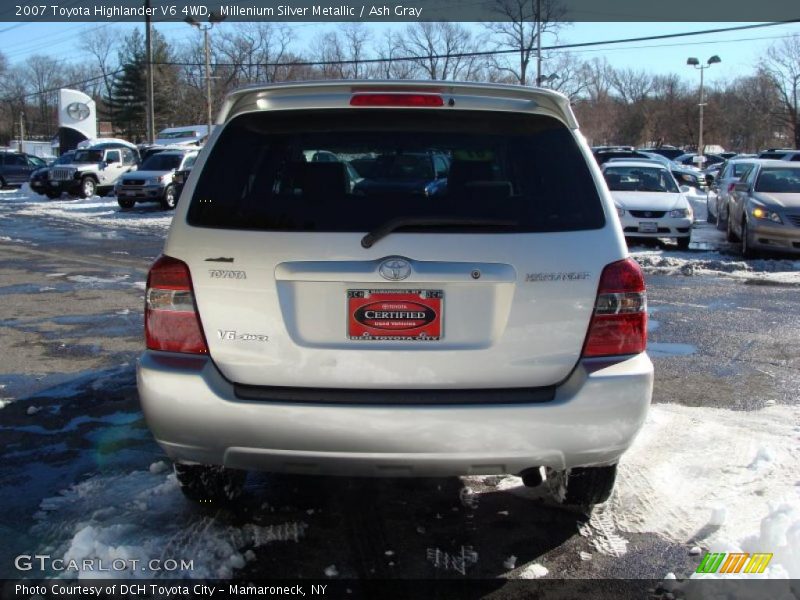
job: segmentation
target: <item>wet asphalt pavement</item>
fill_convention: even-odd
[[[165,457],[148,432],[137,404],[134,365],[142,346],[143,289],[148,265],[160,252],[163,234],[131,229],[123,232],[90,223],[18,215],[0,199],[0,232],[14,241],[0,241],[0,400],[6,405],[0,410],[0,510],[0,577],[14,577],[13,557],[23,552],[61,551],[80,518],[80,502],[74,519],[44,519],[42,500],[55,497],[75,483],[138,472],[157,473]],[[504,491],[498,479],[369,480],[255,475],[249,478],[245,500],[237,507],[192,505],[177,496],[167,512],[186,532],[170,539],[176,553],[192,554],[204,549],[200,539],[212,525],[239,528],[251,523],[274,533],[270,544],[253,543],[248,563],[232,568],[235,577],[321,577],[333,564],[339,576],[358,578],[417,577],[421,578],[514,577],[518,574],[506,561],[513,555],[518,567],[534,561],[546,565],[552,576],[590,578],[601,577],[662,578],[667,572],[690,573],[698,561],[685,547],[651,534],[627,534],[628,553],[618,556],[597,553],[580,529],[586,517]],[[753,285],[724,277],[649,275],[648,280],[650,312],[650,352],[656,367],[654,401],[753,410],[769,403],[795,403],[800,380],[800,305],[797,286]],[[156,209],[136,208],[146,217]],[[581,560],[580,552],[592,554],[591,560]]]

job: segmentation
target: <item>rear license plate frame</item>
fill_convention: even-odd
[[[444,330],[443,325],[444,291],[440,289],[374,289],[361,288],[347,290],[346,336],[351,341],[427,342],[436,342],[443,340]]]

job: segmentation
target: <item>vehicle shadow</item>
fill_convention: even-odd
[[[279,549],[265,547],[237,576],[243,578],[322,577],[333,564],[340,577],[360,579],[410,578],[429,579],[497,578],[542,556],[576,536],[584,515],[537,503],[538,490],[523,490],[523,494],[511,493],[495,486],[504,478],[438,478],[382,479],[271,475],[250,475],[246,496],[229,515],[230,519],[262,524],[303,523],[303,537],[296,543],[285,544]]]

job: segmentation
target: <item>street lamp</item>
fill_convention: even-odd
[[[699,129],[698,152],[698,164],[702,167],[704,160],[703,126],[704,108],[705,104],[704,93],[704,70],[708,68],[712,65],[721,62],[720,56],[714,55],[707,60],[707,64],[702,65],[697,58],[693,57],[688,58],[686,64],[700,70],[700,91],[699,114]]]
[[[202,23],[189,16],[185,20],[188,24],[203,31],[204,37],[205,63],[206,96],[208,135],[209,137],[211,134],[213,122],[212,111],[211,78],[210,69],[210,49],[209,32],[214,25],[224,20],[224,16],[218,15],[212,12],[209,16],[207,23]]]

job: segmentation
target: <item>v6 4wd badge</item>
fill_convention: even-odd
[[[217,332],[220,340],[227,341],[248,341],[269,342],[269,336],[267,335],[246,333],[239,333],[234,330],[218,330]]]

